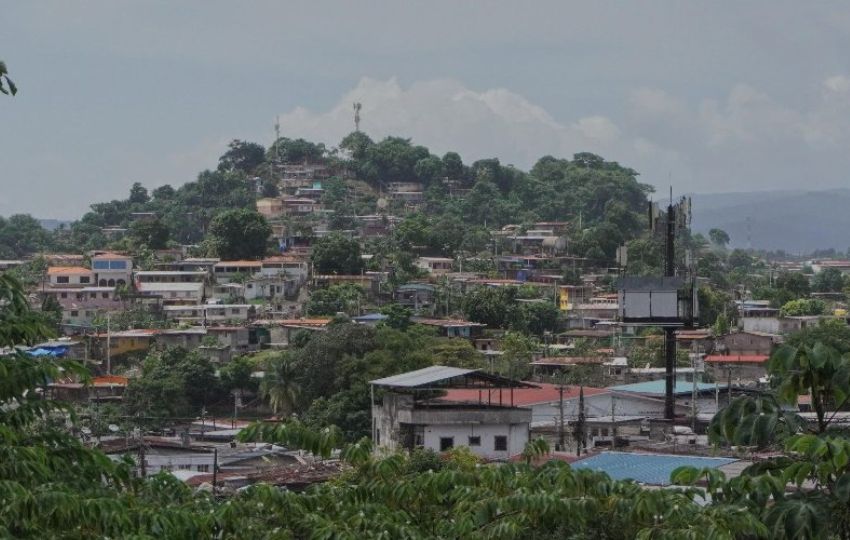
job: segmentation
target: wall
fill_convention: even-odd
[[[528,440],[528,424],[472,424],[456,425],[451,424],[447,425],[429,425],[424,428],[424,447],[440,452],[440,437],[453,437],[455,446],[468,446],[472,452],[481,457],[488,459],[507,459],[522,452]],[[496,451],[494,445],[494,438],[498,435],[507,436],[508,447],[506,451]],[[481,446],[469,446],[469,436],[481,436]]]

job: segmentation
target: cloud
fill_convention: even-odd
[[[408,137],[438,153],[453,150],[460,152],[467,162],[494,156],[524,169],[546,154],[565,157],[587,150],[640,170],[643,181],[665,187],[671,179],[677,191],[707,192],[746,189],[769,189],[776,185],[798,185],[802,178],[815,176],[826,185],[840,185],[837,163],[850,164],[841,149],[850,143],[850,76],[832,75],[817,83],[819,91],[807,106],[790,106],[765,91],[745,83],[734,84],[724,96],[703,98],[692,102],[661,89],[640,86],[630,93],[622,119],[601,115],[588,115],[570,119],[555,118],[545,108],[506,88],[474,90],[455,80],[443,79],[416,82],[405,87],[395,77],[384,80],[363,78],[325,112],[296,108],[280,117],[287,134],[321,141],[333,146],[353,129],[353,102],[363,103],[361,128],[376,140],[392,134]]]
[[[394,78],[380,80],[364,77],[333,106],[327,111],[317,112],[298,107],[280,117],[281,124],[286,133],[335,145],[353,129],[353,102],[362,103],[361,128],[376,140],[392,134],[407,136],[439,153],[457,149],[467,161],[496,156],[506,163],[528,168],[540,157],[547,154],[570,155],[578,151],[608,149],[621,137],[621,130],[611,119],[599,115],[583,117],[568,123],[557,122],[544,108],[505,88],[498,88],[476,91],[455,80],[444,79],[416,82],[405,88]]]

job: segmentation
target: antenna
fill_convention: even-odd
[[[361,103],[355,102],[353,105],[354,112],[355,132],[360,132],[359,126],[360,122],[360,111],[362,107]]]
[[[275,148],[275,160],[276,164],[279,160],[278,151],[278,145],[277,143],[280,138],[280,131],[279,114],[276,118],[274,127],[275,131],[274,150]]]

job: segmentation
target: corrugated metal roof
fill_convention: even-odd
[[[382,386],[412,388],[469,374],[477,371],[477,370],[443,366],[431,366],[422,369],[370,381],[370,384]]]
[[[654,395],[665,395],[665,379],[657,380],[609,387],[609,390]],[[682,380],[676,380],[674,387],[674,394],[692,394],[694,383]],[[697,391],[706,391],[715,389],[714,383],[703,383],[697,382]]]
[[[675,455],[624,453],[625,452],[604,452],[576,462],[571,465],[574,469],[587,469],[605,472],[614,480],[625,480],[630,479],[640,483],[654,485],[669,485],[671,472],[680,466],[690,466],[698,468],[716,468],[739,461],[733,458],[715,458]]]

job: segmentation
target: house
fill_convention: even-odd
[[[172,305],[163,307],[164,314],[169,319],[183,322],[198,323],[206,324],[216,322],[241,321],[248,321],[254,317],[256,310],[255,306],[248,304],[200,304],[198,305]]]
[[[309,270],[308,263],[304,258],[286,255],[282,256],[267,257],[261,261],[260,273],[265,276],[270,277],[275,277],[284,276],[296,279],[300,284],[307,280]]]
[[[811,269],[816,273],[820,272],[826,269],[836,269],[845,275],[850,275],[850,260],[814,260],[810,262]]]
[[[398,286],[394,293],[394,301],[400,305],[410,308],[416,313],[423,311],[433,312],[433,307],[435,303],[436,289],[433,285],[422,283],[409,283]]]
[[[0,260],[0,272],[2,272],[22,265],[26,262],[22,260]]]
[[[166,306],[181,305],[194,305],[204,301],[204,283],[200,282],[142,282],[137,284],[137,290],[143,296],[150,296],[162,298],[162,305]]]
[[[39,292],[40,298],[54,297],[63,310],[62,324],[68,328],[90,326],[96,317],[105,312],[122,310],[124,306],[124,301],[114,287],[97,287],[91,286],[77,287],[67,286],[46,288]]]
[[[740,355],[770,355],[776,345],[782,342],[782,336],[762,332],[744,331],[726,334],[716,338],[715,347],[717,354]]]
[[[275,219],[279,217],[283,214],[283,203],[281,199],[277,198],[261,198],[256,201],[256,211],[268,219]]]
[[[239,260],[235,261],[220,261],[213,265],[213,274],[217,283],[229,283],[235,278],[240,278],[244,279],[249,278],[261,273],[263,266],[262,261],[244,260]]]
[[[97,252],[91,256],[91,267],[95,274],[96,282],[98,286],[108,286],[112,287],[117,286],[127,285],[131,283],[133,265],[132,258],[125,255],[109,252]]]
[[[481,458],[505,460],[521,453],[529,439],[529,427],[532,417],[531,409],[514,405],[510,397],[515,390],[521,388],[534,388],[533,384],[513,380],[476,370],[442,366],[433,366],[371,381],[372,395],[372,439],[376,446],[390,450],[425,448],[443,453],[457,446],[466,446]],[[476,387],[481,397],[486,391],[491,399],[479,398],[477,402],[456,402],[432,398],[434,391]],[[498,400],[491,398],[498,390]]]
[[[437,328],[440,335],[444,337],[453,337],[474,338],[479,336],[486,325],[479,323],[456,319],[435,319],[420,317],[412,317],[411,321],[415,323]]]
[[[252,326],[268,329],[271,343],[285,345],[289,343],[293,335],[301,331],[316,332],[324,331],[332,319],[328,317],[320,318],[283,319],[275,320],[265,320],[255,321]]]
[[[165,270],[187,272],[201,271],[205,272],[207,276],[211,276],[214,265],[221,260],[217,258],[186,258],[179,261],[165,262],[156,264],[156,267]]]
[[[101,360],[107,357],[107,353],[113,357],[120,355],[136,352],[145,352],[151,347],[155,340],[158,330],[150,329],[129,329],[131,330],[112,331],[108,333],[104,332],[98,333],[91,336],[91,353],[93,358]]]
[[[323,206],[321,203],[309,198],[303,198],[294,197],[290,198],[282,198],[280,201],[282,205],[281,215],[307,215],[315,213],[322,210]]]
[[[679,378],[675,380],[673,392],[677,408],[683,407],[690,412],[696,409],[697,414],[713,414],[718,411],[719,393],[727,391],[712,383],[692,382]],[[639,396],[653,398],[663,401],[665,397],[666,380],[662,379],[657,380],[613,386],[607,388],[622,395]],[[692,400],[696,393],[696,402]],[[682,411],[677,410],[678,415]]]
[[[47,268],[47,274],[50,286],[66,288],[73,287],[83,287],[90,286],[95,284],[95,274],[87,268],[79,266],[55,266]]]
[[[716,380],[721,381],[726,380],[729,387],[733,380],[738,384],[758,382],[766,379],[766,364],[769,356],[765,354],[721,354],[705,356],[704,362]]]
[[[205,270],[191,270],[187,271],[175,270],[158,270],[154,271],[137,271],[133,274],[136,284],[145,283],[204,283],[209,275],[209,272]]]
[[[452,271],[454,260],[455,259],[439,257],[419,257],[414,264],[416,267],[427,272],[431,275],[443,275]]]

